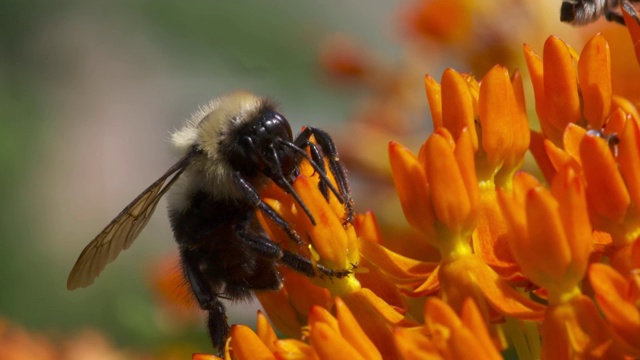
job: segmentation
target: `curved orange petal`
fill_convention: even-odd
[[[554,178],[557,173],[557,170],[563,167],[568,164],[577,162],[568,152],[563,150],[557,146],[549,140],[545,139],[543,143],[543,146],[548,157],[549,161],[552,165],[555,171]]]
[[[640,311],[637,306],[637,303],[629,297],[630,289],[629,284],[625,278],[613,268],[607,265],[599,263],[595,263],[590,266],[589,271],[589,275],[591,283],[595,292],[595,297],[600,308],[618,336],[620,337],[628,344],[636,347],[636,351],[640,352]]]
[[[583,139],[587,132],[584,128],[574,124],[569,124],[566,128],[563,134],[563,142],[564,150],[575,159],[581,163],[580,152],[580,146]]]
[[[569,263],[569,267],[565,272],[564,277],[566,282],[577,283],[582,279],[586,270],[588,259],[592,249],[592,228],[587,210],[587,205],[583,181],[581,179],[570,166],[568,166],[560,170],[551,186],[551,190],[558,204],[558,214],[562,222],[564,231],[570,252],[571,259]]]
[[[472,297],[482,312],[488,311],[486,306],[484,310],[482,305],[488,303],[501,314],[509,315],[516,318],[534,320],[541,319],[544,310],[544,306],[523,296],[492,270],[477,255],[469,255],[448,263],[442,263],[439,274],[441,287],[448,303],[459,312],[463,301],[468,297]]]
[[[438,273],[439,273],[439,264],[430,275],[416,286],[412,291],[406,291],[402,292],[412,297],[420,296],[424,296],[429,294],[433,294],[440,289],[440,285]]]
[[[587,184],[586,190],[590,205],[600,217],[604,217],[608,221],[612,221],[616,223],[622,220],[630,203],[630,197],[608,145],[605,140],[597,136],[588,135],[583,138],[580,149],[584,174]],[[600,223],[594,223],[594,226],[599,227]]]
[[[272,353],[275,351],[275,343],[278,339],[276,334],[274,330],[269,323],[266,317],[262,312],[263,311],[258,310],[257,317],[257,321],[256,332],[258,336]]]
[[[391,326],[416,326],[414,322],[408,320],[376,295],[366,288],[364,288],[356,292],[349,294],[342,299],[348,306],[354,318],[357,320],[367,337],[374,343],[384,359],[396,357],[396,350],[392,333],[390,329]]]
[[[366,211],[366,212],[357,214],[354,223],[354,227],[359,238],[363,239],[365,241],[372,242],[377,244],[384,245],[382,234],[378,225],[378,222],[374,213],[370,210]]]
[[[278,360],[298,360],[300,359],[317,360],[318,358],[317,354],[311,346],[305,342],[299,340],[293,339],[285,339],[283,340],[278,340],[275,345],[277,349],[275,353]]]
[[[255,295],[259,300],[269,317],[271,321],[278,330],[291,337],[299,337],[302,324],[299,319],[296,311],[290,303],[287,291],[285,287],[277,291],[272,291],[256,292]]]
[[[549,307],[542,326],[541,333],[543,337],[541,359],[570,359],[574,358],[595,359],[624,359],[623,355],[612,339],[607,326],[600,316],[597,309],[590,298],[581,295],[572,299],[568,302]]]
[[[561,144],[561,137],[565,126],[556,126],[559,121],[550,101],[545,91],[544,73],[543,66],[543,60],[531,50],[529,46],[525,44],[523,48],[526,61],[534,91],[535,103],[535,108],[539,119],[543,134],[551,141],[559,147]]]
[[[520,72],[517,68],[511,77],[511,82],[516,106],[514,116],[512,120],[512,129],[513,131],[511,151],[508,152],[504,166],[513,171],[520,167],[524,160],[524,156],[530,145],[530,131],[525,102],[525,97],[522,77]]]
[[[320,360],[337,360],[344,359],[365,360],[365,358],[345,339],[334,329],[325,323],[320,322],[311,328],[310,335],[310,342],[315,352]]]
[[[399,143],[389,142],[389,156],[393,179],[403,210],[405,217],[411,226],[425,234],[431,238],[435,237],[434,228],[435,216],[430,197],[427,178],[422,166],[416,157],[406,148]]]
[[[441,87],[434,78],[427,74],[424,79],[426,93],[430,109],[433,126],[434,129],[443,126],[442,111],[442,104]]]
[[[335,301],[336,316],[342,336],[362,355],[367,359],[382,359],[381,355],[375,346],[368,337],[367,337],[362,328],[344,302],[340,298],[336,298]]]
[[[454,233],[459,233],[463,228],[471,212],[471,203],[460,168],[459,168],[454,155],[453,149],[444,137],[436,132],[429,137],[426,143],[426,157],[425,161],[429,164],[429,169],[426,175],[430,186],[433,208],[438,220],[446,225],[449,230]]]
[[[369,289],[391,306],[397,309],[399,312],[404,314],[407,311],[408,307],[406,299],[401,293],[399,287],[399,282],[396,282],[378,266],[374,265],[365,258],[361,262],[358,266],[358,271],[355,275],[362,287]],[[366,271],[360,272],[360,269],[366,269]],[[409,283],[414,283],[417,281],[415,280]]]
[[[489,266],[504,278],[510,281],[515,281],[522,280],[518,265],[513,257],[507,237],[508,226],[498,203],[498,192],[492,189],[487,189],[481,192],[481,208],[477,225],[472,237],[474,252],[480,256]],[[503,189],[498,189],[499,192]]]
[[[632,118],[627,120],[623,131],[620,135],[620,141],[618,145],[618,162],[620,170],[632,201],[636,206],[640,205],[640,127],[636,119]]]
[[[591,128],[598,130],[602,128],[606,119],[610,112],[612,92],[611,85],[611,58],[608,43],[602,34],[597,34],[587,42],[580,56],[578,63],[578,74],[579,84],[583,100],[583,113]]]
[[[317,189],[317,185],[314,180],[300,175],[293,184],[294,188],[315,219],[316,225],[313,226],[303,211],[298,211],[297,224],[306,224],[305,229],[310,238],[313,239],[313,246],[320,256],[321,261],[333,269],[347,269],[350,265],[347,257],[349,240],[345,231],[342,225],[342,219],[334,213],[331,207]]]
[[[464,225],[467,229],[472,230],[476,223],[480,205],[480,192],[478,184],[478,180],[475,169],[475,158],[472,146],[470,132],[465,127],[457,140],[455,149],[454,150],[454,155],[464,183],[466,188],[470,205],[470,215],[468,218],[468,223]]]
[[[442,107],[443,125],[456,139],[465,127],[469,129],[474,150],[478,150],[478,137],[475,130],[474,119],[474,114],[472,97],[467,83],[463,77],[459,73],[452,69],[448,68],[444,72],[441,79],[442,99]]]
[[[556,120],[555,127],[562,130],[569,123],[575,123],[581,118],[580,101],[576,80],[577,76],[575,68],[569,48],[566,43],[554,36],[551,36],[545,41],[543,53],[543,63],[544,91],[549,101],[548,106],[551,106],[556,115],[550,119]]]
[[[563,225],[558,213],[558,204],[548,191],[541,188],[529,191],[525,205],[525,210],[527,217],[529,240],[527,248],[517,248],[520,252],[517,257],[525,275],[538,285],[549,288],[557,287],[559,280],[563,279],[567,267],[571,260],[571,255]]]
[[[496,65],[483,77],[480,88],[479,101],[479,114],[482,131],[482,149],[486,152],[488,165],[489,169],[497,169],[502,165],[511,149],[514,135],[512,125],[513,119],[517,119],[517,106],[508,72],[503,66]]]
[[[426,278],[439,265],[436,263],[429,263],[416,260],[398,254],[384,247],[374,243],[362,242],[360,250],[363,256],[375,264],[386,273],[400,283],[407,283]]]
[[[530,144],[529,149],[542,173],[547,182],[551,182],[551,181],[555,175],[555,169],[545,149],[545,137],[541,134],[534,131],[530,131]]]
[[[331,294],[329,290],[313,283],[308,277],[281,265],[279,269],[283,276],[283,285],[287,293],[287,303],[291,304],[297,314],[307,316],[311,307],[315,305],[326,306],[331,300]],[[281,303],[280,306],[286,305]],[[275,306],[279,306],[276,302]]]
[[[320,323],[328,325],[332,330],[340,332],[340,328],[337,320],[328,310],[321,306],[312,306],[309,312],[308,325],[312,328]]]
[[[501,359],[500,355],[490,336],[487,328],[487,324],[474,301],[470,298],[467,298],[463,304],[460,316],[462,322],[468,330],[474,337],[482,348],[483,359]]]
[[[396,328],[394,331],[394,338],[399,352],[404,360],[441,360],[444,358],[439,353],[438,349],[435,343],[428,338],[422,331],[422,328]]]
[[[231,346],[233,350],[234,357],[239,360],[248,359],[276,360],[274,356],[271,352],[258,336],[249,327],[242,325],[233,325],[230,330],[231,342]]]

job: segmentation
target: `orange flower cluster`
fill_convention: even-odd
[[[579,54],[555,36],[547,39],[542,58],[525,45],[524,52],[534,92],[542,133],[530,131],[521,74],[496,65],[480,80],[447,68],[439,83],[429,75],[425,77],[426,93],[435,129],[416,154],[395,141],[388,148],[392,176],[406,221],[421,236],[409,239],[384,239],[372,212],[359,214],[353,224],[345,222],[345,209],[333,196],[327,200],[318,189],[318,176],[306,168],[293,185],[318,221],[313,227],[289,196],[273,186],[262,195],[309,243],[302,249],[266,219],[260,219],[272,239],[330,269],[352,269],[352,273],[344,278],[304,277],[283,267],[284,285],[280,291],[257,294],[272,322],[288,339],[278,339],[264,316],[259,313],[257,333],[244,326],[234,326],[225,354],[226,359],[336,359],[340,358],[369,359],[498,359],[501,352],[512,346],[521,358],[564,359],[621,359],[640,356],[640,128],[640,116],[631,102],[612,94],[609,47],[603,36],[596,34]],[[527,149],[532,152],[548,184],[521,169]],[[194,355],[194,359],[216,358],[210,355]],[[427,261],[435,251],[437,261]]]
[[[595,35],[579,53],[555,36],[547,38],[541,57],[524,45],[524,58],[534,92],[535,108],[541,131],[530,130],[522,74],[493,65],[479,81],[473,76],[447,68],[439,81],[428,75],[423,79],[434,129],[416,153],[397,142],[390,142],[387,149],[390,171],[404,217],[417,236],[385,236],[372,212],[358,214],[353,224],[346,222],[345,209],[332,194],[327,200],[318,189],[318,175],[306,167],[293,185],[317,220],[314,227],[290,196],[273,185],[261,195],[307,242],[304,247],[294,243],[266,218],[260,220],[273,240],[329,269],[353,271],[345,278],[305,277],[282,266],[283,286],[279,291],[257,293],[272,325],[285,335],[279,339],[264,314],[259,313],[256,332],[245,326],[233,326],[224,359],[500,359],[502,351],[515,351],[521,359],[623,359],[640,357],[640,116],[633,101],[613,93],[609,45],[603,35]],[[373,101],[359,117],[368,119],[351,142],[346,155],[360,160],[357,164],[385,175],[378,148],[365,153],[376,158],[369,162],[354,151],[389,134],[411,129],[401,112],[414,105],[402,70],[390,75],[342,38],[321,57],[323,67],[338,78],[367,84],[376,90]],[[472,47],[473,16],[480,4],[473,1],[417,1],[402,18],[411,36]],[[623,11],[640,62],[640,23],[638,17]],[[528,173],[522,170],[527,150],[533,154],[539,169]],[[193,359],[216,359],[213,355],[196,354]]]

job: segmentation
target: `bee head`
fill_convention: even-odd
[[[286,187],[285,182],[291,183],[298,174],[298,154],[289,147],[283,146],[282,142],[292,143],[293,139],[291,128],[286,118],[281,114],[269,107],[265,107],[256,114],[252,119],[236,129],[232,137],[236,141],[230,142],[229,158],[238,162],[231,165],[244,176],[249,178],[254,177],[261,173],[274,181],[281,187]]]

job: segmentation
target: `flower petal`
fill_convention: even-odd
[[[482,149],[486,152],[488,165],[490,169],[497,169],[503,164],[508,153],[511,149],[514,135],[512,125],[513,119],[517,118],[517,106],[508,72],[504,67],[497,65],[492,68],[484,77],[481,83],[479,98],[479,114],[482,130]]]
[[[230,330],[231,342],[231,346],[233,350],[234,357],[239,360],[250,359],[276,360],[274,356],[271,352],[258,336],[249,327],[242,325],[233,325]]]
[[[339,298],[335,299],[336,316],[342,336],[362,355],[367,359],[383,359],[375,346],[368,337],[367,337],[362,328],[344,302]]]
[[[257,321],[256,332],[258,336],[272,353],[275,351],[275,343],[278,339],[276,334],[274,330],[269,323],[265,315],[259,310],[257,314]]]
[[[338,360],[343,359],[366,360],[363,356],[359,354],[357,350],[345,339],[340,334],[340,333],[327,324],[320,322],[311,328],[310,335],[310,342],[317,355],[320,360]]]
[[[578,74],[579,84],[583,100],[583,113],[588,122],[590,127],[598,130],[602,128],[611,108],[611,98],[612,94],[611,83],[611,60],[609,46],[606,40],[602,34],[597,34],[587,42],[580,56],[578,63]]]
[[[475,130],[473,103],[468,84],[462,76],[454,70],[449,68],[444,71],[441,81],[442,91],[442,115],[443,126],[448,129],[455,139],[465,127],[469,129],[474,150],[478,150],[478,137]]]
[[[561,144],[561,137],[565,126],[556,126],[560,121],[556,119],[557,115],[552,107],[551,101],[545,91],[544,73],[543,66],[543,60],[531,50],[529,46],[524,44],[524,54],[534,91],[535,99],[535,108],[539,119],[543,134],[551,141],[559,147]]]
[[[544,90],[549,102],[548,106],[553,108],[556,116],[551,119],[556,121],[555,126],[558,129],[563,129],[569,123],[575,123],[581,118],[580,101],[576,80],[577,76],[570,50],[566,43],[554,36],[550,36],[544,44],[543,57],[543,64]]]
[[[640,351],[640,311],[637,306],[637,300],[633,301],[629,296],[629,284],[623,276],[611,267],[604,264],[597,263],[591,265],[589,271],[590,280],[593,287],[598,305],[615,332],[619,336],[628,344],[636,347],[636,351]]]
[[[618,162],[622,176],[624,180],[632,201],[636,206],[640,205],[640,127],[636,119],[631,118],[627,120],[623,131],[620,135],[620,141],[618,145]]]
[[[471,202],[461,171],[457,164],[453,149],[444,136],[443,138],[436,132],[429,137],[426,143],[426,161],[429,165],[427,176],[433,203],[433,208],[438,220],[444,224],[453,233],[459,233],[464,230],[464,225],[466,224],[471,213]]]
[[[433,126],[434,129],[443,126],[442,113],[442,104],[441,87],[434,78],[427,74],[424,79],[427,97],[429,104]]]
[[[630,197],[616,163],[606,142],[600,137],[587,134],[582,141],[580,148],[580,155],[587,184],[587,193],[589,204],[599,216],[604,218],[599,221],[594,218],[594,226],[604,226],[601,221],[608,221],[616,224],[622,221],[625,214],[630,203]]]
[[[403,210],[405,217],[411,226],[417,230],[432,238],[435,237],[434,229],[435,215],[433,210],[429,193],[427,178],[422,166],[416,157],[407,149],[399,143],[391,142],[389,145],[389,155],[393,178]]]

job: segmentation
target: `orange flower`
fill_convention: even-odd
[[[395,143],[390,144],[390,156],[394,178],[405,214],[410,224],[425,234],[425,239],[440,250],[442,260],[438,273],[439,281],[444,297],[456,310],[460,310],[464,299],[471,297],[475,300],[486,319],[490,318],[489,309],[520,318],[538,318],[541,314],[542,306],[521,296],[485,264],[480,258],[473,254],[470,241],[478,211],[478,183],[474,170],[473,149],[469,132],[463,129],[456,144],[446,128],[439,128],[424,144],[417,158],[406,149]],[[415,297],[433,291],[432,275],[412,291]]]
[[[472,299],[468,298],[464,301],[459,317],[444,301],[431,297],[427,302],[425,308],[425,326],[413,328],[398,328],[395,332],[395,337],[398,349],[405,359],[431,358],[436,359],[501,359],[500,355],[490,336],[482,316]]]
[[[616,335],[619,344],[628,356],[640,357],[640,306],[640,277],[637,270],[633,271],[627,278],[611,267],[604,264],[592,264],[589,270],[589,277],[595,292],[596,301]],[[640,255],[640,241],[636,241],[636,256]]]
[[[465,128],[469,131],[473,148],[479,189],[479,215],[476,230],[473,235],[473,248],[490,266],[502,276],[512,281],[523,280],[504,238],[506,225],[497,204],[495,187],[510,187],[513,174],[520,167],[529,144],[529,133],[522,82],[519,72],[515,72],[511,79],[505,67],[495,66],[484,77],[479,85],[473,77],[462,75],[451,69],[444,70],[441,87],[429,76],[425,77],[425,85],[435,127],[442,125],[456,136]]]
[[[474,172],[469,170],[474,168],[470,138],[464,130],[456,146],[449,132],[441,127],[425,142],[420,151],[419,158],[401,145],[393,142],[389,144],[389,155],[395,183],[405,215],[410,224],[426,236],[426,240],[449,255],[454,256],[455,248],[443,249],[443,247],[459,246],[456,239],[467,239],[473,231],[477,217],[478,195],[477,181]],[[465,246],[461,245],[459,251],[466,252]]]
[[[513,197],[508,196],[504,190],[499,192],[500,204],[509,226],[508,239],[514,255],[525,275],[536,284],[548,289],[550,304],[561,303],[581,292],[577,287],[585,272],[592,244],[591,235],[591,226],[587,212],[584,186],[579,177],[570,167],[565,167],[554,179],[551,190],[547,190],[525,173],[519,173],[514,184]]]
[[[618,269],[629,268],[624,260],[617,256],[616,252],[621,251],[640,235],[640,213],[638,209],[640,202],[640,175],[638,171],[640,166],[640,124],[635,117],[625,114],[620,108],[611,113],[609,122],[618,128],[616,135],[618,145],[613,145],[596,132],[588,132],[574,124],[568,126],[563,137],[564,151],[547,141],[544,147],[555,170],[567,165],[580,172],[586,184],[587,205],[591,221],[596,229],[611,234],[613,247],[612,262]]]
[[[543,133],[547,139],[560,147],[563,131],[569,123],[581,124],[599,130],[603,127],[612,108],[611,71],[611,63],[608,43],[602,35],[595,35],[585,46],[578,60],[578,54],[558,37],[550,36],[545,43],[542,60],[527,45],[523,47],[535,94],[536,110]],[[580,97],[585,105],[581,110]],[[575,64],[577,60],[577,71]]]
[[[504,192],[499,193],[500,202],[509,224],[509,242],[518,261],[525,275],[535,283],[547,289],[549,304],[541,330],[543,359],[568,359],[578,356],[609,359],[622,358],[619,350],[612,345],[611,336],[590,298],[582,295],[579,286],[586,270],[588,258],[592,248],[591,226],[588,217],[584,185],[571,166],[566,165],[555,177],[550,191],[544,188],[527,174],[523,173],[517,175],[512,198]]]
[[[314,306],[310,309],[309,320],[307,328],[307,336],[308,342],[291,339],[278,340],[274,331],[262,313],[258,312],[258,320],[257,333],[243,325],[236,325],[231,328],[230,339],[225,349],[225,359],[243,360],[247,359],[319,359],[317,360],[342,358],[351,359],[379,359],[383,358],[377,347],[381,345],[372,342],[347,306],[340,298],[335,298],[335,316],[328,312],[324,307]],[[202,354],[194,354],[193,360],[211,360],[219,358],[212,355]],[[395,355],[395,349],[391,348],[390,350]]]

